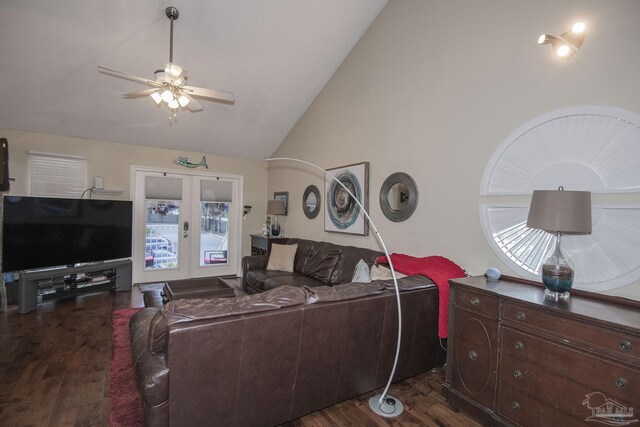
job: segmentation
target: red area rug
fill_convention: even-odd
[[[112,353],[110,371],[110,398],[109,423],[111,427],[124,427],[143,426],[143,419],[141,398],[137,387],[133,365],[128,324],[130,318],[141,308],[131,308],[129,309],[120,309],[112,311]]]

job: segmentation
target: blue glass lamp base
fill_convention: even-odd
[[[569,292],[573,283],[573,271],[569,268],[569,272],[561,270],[561,274],[555,273],[556,274],[546,275],[544,273],[542,277],[545,288],[545,298],[553,301],[568,300],[570,295]]]
[[[563,292],[559,292],[553,291],[549,289],[545,289],[545,299],[553,301],[565,301],[569,299],[570,295],[569,291]]]

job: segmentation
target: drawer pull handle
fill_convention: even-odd
[[[479,298],[474,296],[474,297],[471,298],[470,303],[474,306],[478,306],[480,302],[480,300]]]
[[[468,354],[469,358],[472,360],[476,360],[478,356],[477,352],[473,351],[470,351]]]
[[[629,385],[628,380],[622,377],[617,377],[615,380],[615,384],[621,389],[627,389],[628,385]]]
[[[520,350],[519,351],[523,350],[525,346],[523,342],[519,341],[517,341],[514,346],[516,350]]]
[[[627,352],[632,350],[632,345],[629,341],[625,340],[623,340],[619,342],[619,348],[623,351]]]
[[[519,320],[525,320],[527,316],[526,315],[525,313],[520,311],[521,312],[517,312],[516,317]]]
[[[517,370],[516,369],[513,373],[513,377],[517,380],[521,380],[523,377],[523,375],[521,371]]]
[[[521,405],[516,401],[515,401],[511,403],[512,410],[517,411],[519,411],[521,407]]]

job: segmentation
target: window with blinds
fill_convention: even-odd
[[[82,156],[71,156],[46,153],[29,152],[29,195],[34,196],[80,198],[86,187],[86,159]]]

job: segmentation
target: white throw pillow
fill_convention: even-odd
[[[364,283],[370,283],[371,279],[368,265],[361,259],[357,264],[354,270],[354,274],[351,282]]]
[[[391,270],[387,267],[380,265],[375,265],[371,267],[370,274],[372,280],[385,280],[392,279],[392,275]],[[399,279],[407,276],[399,272],[396,269],[396,278]]]
[[[294,261],[298,244],[287,245],[281,244],[273,244],[271,247],[271,251],[268,262],[267,270],[278,271],[293,272]]]

